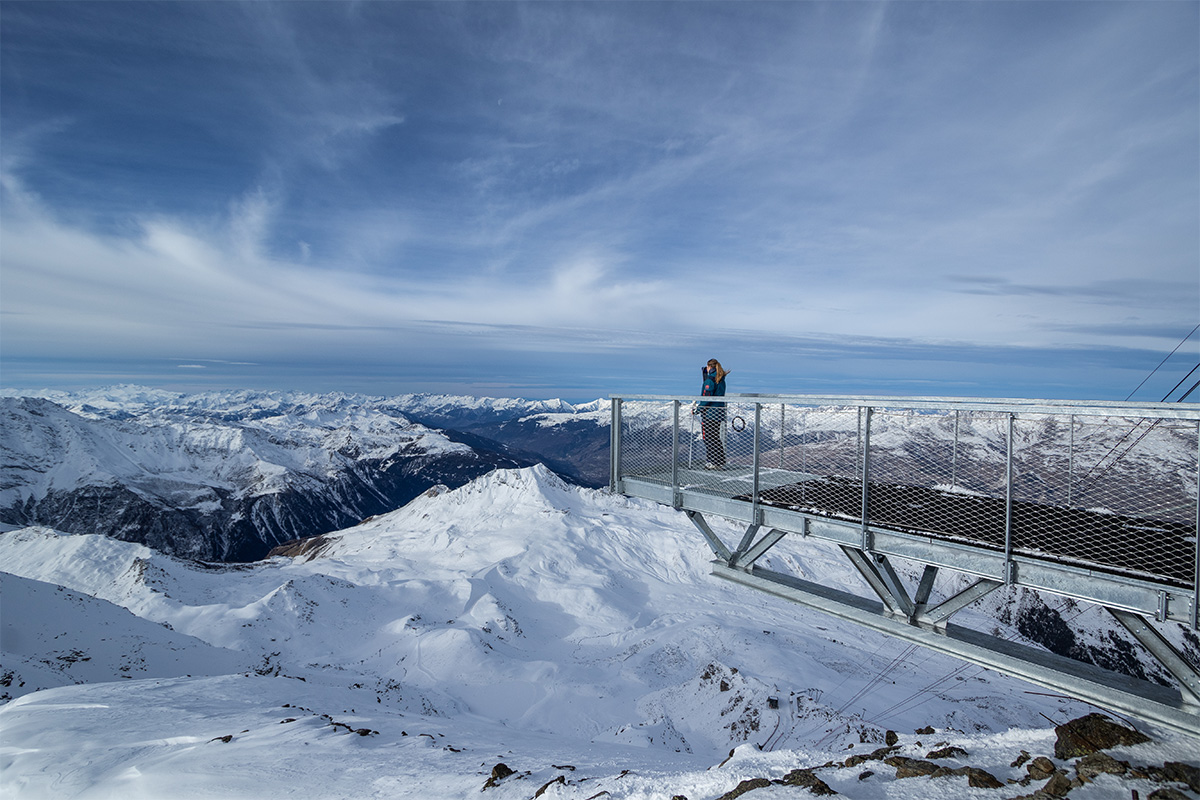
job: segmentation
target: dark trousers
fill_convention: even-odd
[[[721,440],[721,432],[724,420],[722,415],[709,412],[702,412],[702,433],[705,444],[706,454],[706,460],[716,466],[726,466],[725,450]]]

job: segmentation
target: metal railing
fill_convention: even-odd
[[[731,395],[719,399],[678,396],[613,396],[612,490],[626,492],[626,482],[662,487],[678,508],[681,496],[721,499],[739,505],[738,517],[757,523],[766,509],[789,510],[859,529],[862,549],[870,551],[877,531],[912,535],[1003,554],[1007,583],[1017,559],[1037,559],[1167,587],[1189,598],[1191,627],[1200,629],[1200,560],[1196,535],[1200,524],[1200,407],[1190,404],[1081,402],[1005,399],[751,395]]]

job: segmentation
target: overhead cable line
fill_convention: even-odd
[[[1162,401],[1166,402],[1167,398],[1183,384],[1198,369],[1200,369],[1200,363],[1196,363],[1198,364],[1190,370],[1167,394]],[[1190,394],[1192,390],[1190,390],[1175,402],[1181,402]]]
[[[1188,339],[1200,329],[1200,324],[1196,325],[1176,346],[1143,380],[1125,399],[1127,401],[1145,384]]]
[[[1200,381],[1197,381],[1186,393],[1179,398],[1176,402],[1182,402],[1194,391],[1200,386]],[[1200,367],[1200,363],[1196,366]]]
[[[1084,482],[1088,480],[1096,470],[1100,468],[1104,461],[1122,446],[1126,440],[1139,429],[1146,420],[1141,418],[1137,423],[1118,440],[1096,463],[1092,468],[1075,483],[1075,487],[1083,487]],[[1161,418],[1155,420],[1132,442],[1120,453],[1114,457],[1092,480],[1093,485],[1119,461],[1124,457],[1153,430],[1163,422]],[[1199,362],[1162,398],[1161,402],[1166,402],[1175,391],[1200,368]],[[1177,403],[1185,401],[1188,396],[1200,386],[1200,381],[1196,382],[1182,395],[1173,402]],[[1087,488],[1091,488],[1090,484]]]

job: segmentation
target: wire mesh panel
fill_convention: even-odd
[[[1195,549],[1197,502],[1197,429],[1195,423],[1142,418],[1096,417],[1073,419],[1025,416],[1016,424],[1013,490],[1013,544],[1021,550],[1167,578],[1186,586],[1195,579]]]
[[[868,519],[874,525],[931,533],[997,548],[1006,546],[1007,415],[993,412],[950,413],[881,408],[871,414],[870,448],[867,453],[870,484],[868,495]]]
[[[861,518],[861,489],[863,414],[860,408],[804,406],[781,404],[777,407],[765,406],[761,417],[768,423],[767,448],[760,459],[764,471],[771,479],[760,494],[760,502],[826,516],[852,520]]]
[[[1195,587],[1200,445],[1200,420],[1189,418],[1079,414],[1068,409],[1033,413],[1020,408],[979,408],[964,404],[823,405],[731,397],[723,398],[624,401],[621,418],[620,474],[674,485],[678,488],[905,532],[963,542],[993,550],[1035,556]]]
[[[686,438],[689,446],[686,454],[681,453],[681,484],[689,489],[714,493],[726,497],[735,497],[752,490],[755,459],[755,404],[738,401],[723,401],[718,398],[707,398],[686,408],[689,419]]]
[[[670,484],[672,478],[673,431],[674,425],[674,402],[661,400],[649,401],[626,400],[621,403],[620,430],[618,439],[620,443],[616,466],[619,477],[633,477]]]

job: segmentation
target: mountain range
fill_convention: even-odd
[[[0,534],[3,641],[0,658],[0,790],[6,797],[241,798],[533,798],[718,798],[747,785],[764,798],[808,795],[778,782],[812,775],[833,792],[864,800],[970,797],[1012,798],[1036,791],[1058,768],[1073,775],[1073,761],[1056,756],[1054,726],[1093,711],[1083,703],[1042,693],[1030,685],[708,577],[708,549],[683,516],[670,508],[569,484],[543,466],[497,470],[454,489],[434,486],[397,510],[324,536],[301,555],[243,564],[204,564],[110,537],[29,527]],[[1145,728],[1152,741],[1108,751],[1139,770],[1094,776],[1071,797],[1093,800],[1188,786],[1162,781],[1168,764],[1197,764],[1200,753],[1191,737]],[[862,591],[851,567],[834,547],[785,540],[767,558],[843,589]],[[1039,600],[1019,590],[962,612],[962,622],[1023,642],[1019,610]],[[1054,606],[1097,644],[1112,632],[1097,609],[1068,607]],[[903,778],[909,762],[942,765],[945,777]],[[983,771],[1005,789],[975,789]],[[940,597],[960,587],[949,577],[934,587]],[[741,531],[714,521],[718,535],[735,539]],[[1034,773],[1030,757],[1052,765],[1051,773]]]
[[[393,397],[228,392],[188,395],[117,386],[80,393],[7,394],[0,399],[0,788],[5,797],[244,798],[302,797],[527,798],[731,798],[744,785],[772,798],[800,779],[863,800],[1025,796],[1074,765],[1056,756],[1053,726],[1095,710],[1079,702],[709,577],[709,549],[680,511],[592,488],[606,480],[610,411],[606,400],[586,404],[416,395]],[[1100,609],[1014,587],[988,596],[955,617],[966,626],[1150,680],[1168,682],[1164,670]],[[1170,764],[1200,766],[1200,748],[1194,738],[1142,726],[1152,741],[1111,751],[1136,768],[1094,777],[1071,790],[1075,800],[1188,789]],[[853,593],[867,591],[840,551],[817,541],[787,539],[762,558],[764,566]],[[808,425],[784,443],[820,461],[835,435]],[[1186,657],[1200,662],[1200,640],[1180,625],[1163,631]],[[896,416],[909,438],[947,435],[920,416]],[[900,765],[918,761],[944,769],[935,780],[905,780]],[[966,577],[945,573],[933,587],[934,601],[964,589]],[[663,419],[647,412],[632,423],[670,442]],[[1153,474],[1153,452],[1120,463],[1129,476],[1145,461]],[[716,534],[733,543],[743,531],[712,519]],[[982,434],[970,446],[992,453],[998,442]],[[916,582],[920,567],[897,562],[903,578]],[[979,788],[980,769],[1007,789]],[[1031,757],[1052,770],[1034,778]]]
[[[39,524],[70,532],[100,533],[191,559],[227,562],[254,561],[284,542],[335,530],[398,507],[435,484],[457,486],[494,469],[545,463],[583,485],[600,485],[607,480],[607,410],[601,401],[577,408],[561,402],[496,400],[413,395],[387,399],[337,394],[226,392],[186,395],[129,386],[95,391],[0,397],[0,524]]]

